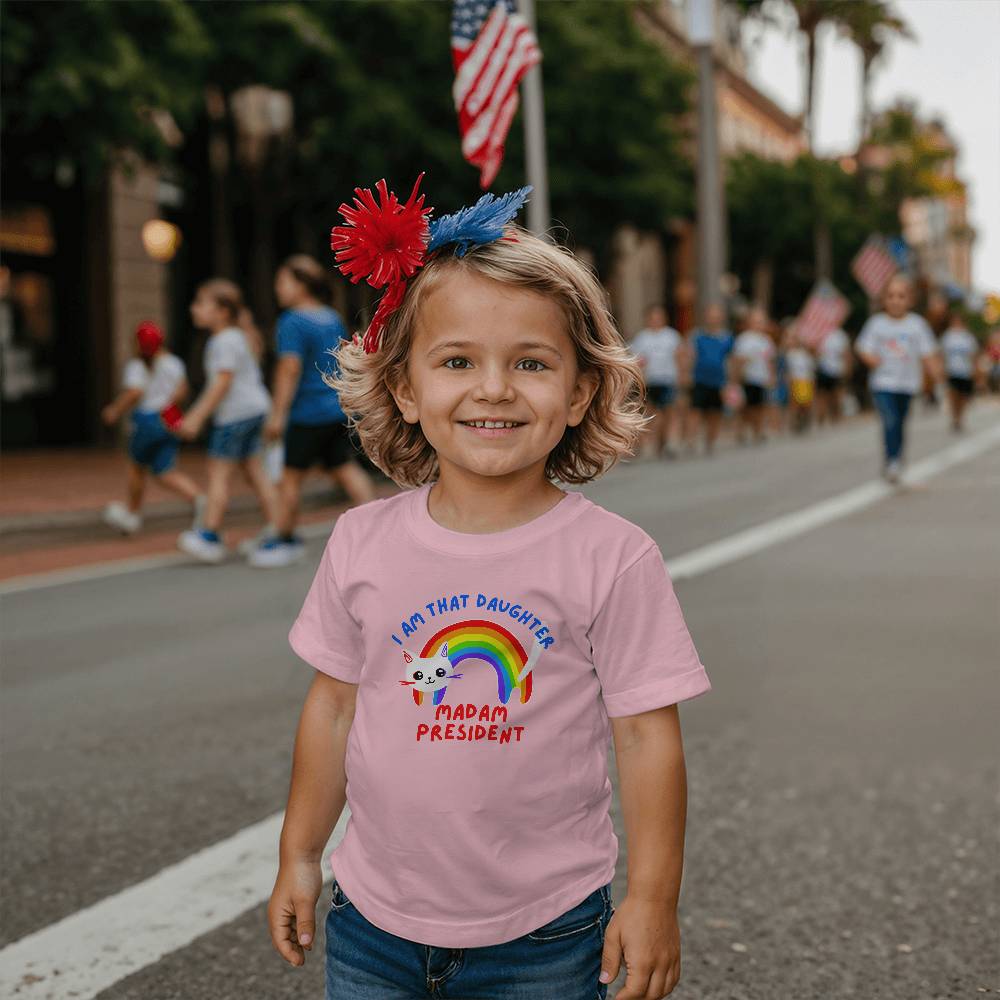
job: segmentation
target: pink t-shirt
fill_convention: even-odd
[[[296,653],[315,668],[359,687],[346,754],[348,821],[344,837],[329,859],[333,872],[356,907],[371,923],[399,936],[434,947],[463,948],[497,944],[519,937],[570,909],[613,878],[619,846],[608,811],[612,793],[607,766],[611,716],[629,716],[700,695],[712,687],[692,641],[656,543],[643,529],[572,491],[531,522],[498,533],[467,534],[442,527],[428,514],[430,484],[348,510],[339,516],[289,641]]]

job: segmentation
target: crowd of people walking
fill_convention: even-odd
[[[305,547],[296,532],[304,478],[309,469],[320,464],[355,504],[375,498],[374,482],[356,458],[338,396],[323,380],[336,362],[330,352],[348,332],[339,314],[330,305],[330,285],[325,268],[309,256],[295,255],[283,263],[276,274],[274,292],[282,311],[277,322],[276,361],[270,392],[261,372],[266,346],[236,284],[218,277],[201,283],[189,308],[193,326],[207,333],[204,354],[205,388],[185,413],[180,410],[189,393],[185,364],[167,349],[164,334],[156,325],[145,321],[136,329],[136,356],[125,365],[122,392],[102,412],[108,426],[129,415],[127,500],[108,505],[103,516],[110,526],[128,535],[140,531],[145,487],[149,475],[192,504],[192,525],[178,537],[178,548],[205,563],[220,563],[229,553],[221,535],[235,472],[246,478],[258,500],[265,527],[243,551],[250,565],[261,568],[288,565],[303,557]],[[181,442],[197,440],[207,428],[207,464],[205,489],[176,468]]]
[[[737,445],[762,444],[771,436],[787,433],[804,434],[814,427],[840,422],[850,401],[852,412],[871,401],[882,423],[884,450],[882,473],[891,483],[900,480],[905,450],[905,426],[913,397],[923,395],[935,405],[939,387],[946,386],[952,431],[962,433],[966,408],[977,389],[988,384],[997,391],[1000,354],[997,335],[984,347],[965,326],[960,310],[951,309],[944,334],[937,338],[925,318],[913,310],[913,286],[907,277],[898,274],[885,286],[881,310],[874,310],[854,342],[843,328],[834,328],[818,339],[806,339],[794,318],[775,323],[763,308],[755,305],[734,318],[738,332],[734,332],[722,304],[712,302],[705,307],[701,324],[684,335],[669,325],[665,309],[657,303],[647,311],[645,326],[630,343],[645,373],[648,432],[653,455],[670,459],[701,453],[712,455],[724,428],[729,427]]]
[[[135,355],[124,367],[121,393],[101,411],[109,427],[129,416],[127,499],[109,504],[104,513],[106,524],[130,536],[141,530],[144,493],[150,476],[191,505],[192,525],[178,537],[179,549],[206,563],[220,563],[230,554],[221,536],[235,473],[240,472],[257,498],[265,528],[240,549],[251,566],[266,568],[290,565],[305,555],[297,530],[305,476],[320,464],[354,504],[375,498],[375,483],[359,461],[338,395],[324,380],[336,363],[331,351],[349,331],[330,303],[331,288],[326,268],[308,255],[288,257],[275,274],[274,292],[279,307],[270,390],[262,373],[267,346],[236,284],[217,277],[200,284],[189,307],[193,325],[207,334],[204,350],[205,387],[186,411],[182,410],[190,391],[184,362],[169,350],[163,331],[151,322],[140,323],[135,333]],[[1000,331],[983,347],[963,323],[961,311],[952,310],[939,337],[913,306],[913,287],[902,274],[887,283],[880,310],[874,311],[854,340],[840,327],[809,343],[793,318],[776,323],[763,308],[755,305],[730,318],[721,303],[708,303],[699,325],[684,335],[670,325],[663,305],[652,305],[630,347],[644,371],[648,434],[654,456],[669,459],[713,453],[724,431],[740,446],[762,445],[768,438],[834,424],[870,401],[881,419],[884,450],[882,473],[891,483],[899,481],[904,462],[906,421],[915,396],[937,405],[939,386],[945,386],[952,430],[961,433],[968,402],[983,384],[1000,391]],[[207,466],[204,486],[176,467],[182,443],[196,440],[206,432]]]

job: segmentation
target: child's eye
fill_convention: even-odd
[[[530,371],[539,371],[546,370],[548,366],[539,360],[534,358],[527,358],[520,362],[522,364],[526,363],[532,365],[536,365],[540,367],[528,369]]]
[[[459,357],[448,358],[444,363],[444,366],[456,370],[466,370],[466,366],[469,364],[468,359]],[[538,366],[533,368],[523,369],[529,371],[542,371],[549,367],[539,360],[532,358],[522,359],[519,365],[526,364]],[[452,361],[457,361],[462,362],[462,367],[456,368],[451,366]]]

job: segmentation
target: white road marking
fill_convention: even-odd
[[[0,951],[0,995],[18,1000],[88,1000],[116,982],[179,949],[269,899],[277,867],[277,846],[284,813],[279,812],[115,895],[21,939]],[[674,580],[691,578],[795,537],[877,503],[899,489],[880,482],[871,482],[665,562]],[[917,463],[904,476],[904,485],[917,485],[1000,444],[1000,422]],[[342,838],[349,817],[346,808],[324,852],[324,876],[330,878],[326,857]],[[318,536],[329,530],[327,525],[313,525],[312,532]]]
[[[667,568],[673,580],[677,581],[699,575],[793,538],[873,505],[899,491],[900,487],[878,480],[869,482],[825,500],[758,525],[666,561]],[[974,458],[1000,444],[1000,424],[995,424],[977,434],[950,446],[914,464],[902,477],[901,487],[918,485],[956,465]]]
[[[283,811],[244,829],[228,839],[200,851],[145,880],[26,937],[0,950],[0,996],[20,1000],[88,1000],[120,980],[237,917],[270,897],[277,868],[277,848],[283,817]],[[324,860],[342,838],[348,814],[345,810],[324,853]]]

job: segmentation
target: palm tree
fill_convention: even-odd
[[[825,23],[833,23],[839,26],[846,25],[851,7],[868,5],[869,0],[784,0],[785,4],[795,13],[799,32],[805,40],[805,72],[803,102],[803,125],[811,151],[815,140],[814,115],[816,101],[818,54],[817,36],[820,26]],[[770,3],[766,0],[734,0],[734,5],[744,14],[775,23],[769,16]]]
[[[841,30],[860,50],[862,58],[862,68],[860,88],[859,146],[865,142],[871,126],[871,81],[873,69],[883,52],[888,41],[894,36],[913,40],[914,35],[905,21],[893,13],[890,3],[885,0],[858,0],[848,5],[841,18]]]

